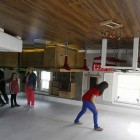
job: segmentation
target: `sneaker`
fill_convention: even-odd
[[[1,103],[0,105],[1,107],[7,104],[5,103]]]
[[[82,125],[82,124],[79,120],[78,122],[74,122],[74,124]]]
[[[30,108],[34,108],[34,105],[31,105]]]
[[[27,104],[27,105],[24,106],[24,108],[29,108],[31,106]]]
[[[96,131],[103,131],[103,128],[99,127],[93,129]]]
[[[14,105],[11,105],[11,108],[14,108]]]
[[[1,107],[5,105],[4,104],[0,104]]]
[[[21,105],[17,104],[16,103],[15,107],[19,107]]]

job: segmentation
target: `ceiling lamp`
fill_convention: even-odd
[[[83,67],[80,69],[84,70],[89,71],[89,69],[87,65],[87,60],[86,55],[87,49],[85,47],[85,54]]]
[[[115,39],[119,40],[121,36],[121,27],[123,27],[123,24],[119,24],[115,22],[111,21],[113,20],[110,20],[102,22],[100,24],[101,29],[101,33],[103,37],[104,38],[111,39]]]
[[[40,52],[38,53],[43,52],[44,52],[44,49],[38,49],[34,48],[36,49],[23,49],[22,52],[30,53],[31,52]]]
[[[68,64],[68,46],[69,42],[67,42],[66,45],[65,49],[65,53],[64,64],[62,68],[67,70],[71,70],[71,69]]]

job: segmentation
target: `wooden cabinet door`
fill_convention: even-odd
[[[56,51],[55,47],[47,47],[44,52],[44,67],[49,68],[54,68],[55,66],[55,62],[56,56],[55,49]]]
[[[44,52],[26,52],[28,53],[22,52],[20,55],[20,67],[30,67],[28,66],[38,67],[41,68],[39,67],[44,67]]]
[[[68,63],[71,68],[76,68],[77,62],[78,64],[77,59],[77,55],[78,51],[73,49],[69,49],[68,52]]]
[[[56,50],[55,55],[56,55],[55,62],[55,68],[61,68],[64,64],[65,52],[65,48],[64,47],[56,46]]]
[[[55,63],[56,61],[55,66],[57,68],[62,67],[64,65],[65,53],[65,47],[56,47],[56,59]],[[78,64],[77,59],[77,55],[78,51],[73,49],[68,49],[68,55],[67,53],[68,57],[68,65],[72,68],[76,68],[77,62]]]
[[[48,68],[54,68],[58,69],[63,67],[65,58],[65,47],[57,46],[53,46],[55,47],[47,47],[44,53],[44,66]],[[72,49],[69,48],[68,51],[68,64],[70,68],[80,68],[84,65],[83,64],[84,53],[78,53],[78,50]]]
[[[84,64],[84,55],[86,55],[82,52],[78,52],[77,55],[77,63],[76,67],[78,68],[82,68]]]
[[[0,52],[0,66],[3,67],[18,67],[18,53],[16,52]]]

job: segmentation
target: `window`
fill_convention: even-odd
[[[38,76],[37,73],[37,71],[36,70],[32,71],[35,73],[36,77]],[[38,86],[38,82],[36,80],[36,88],[35,86],[36,90]]]
[[[49,73],[51,72],[41,71],[41,90],[48,90],[49,88],[49,82],[51,77],[51,73]]]
[[[114,102],[119,103],[123,103],[131,105],[139,105],[140,97],[140,74],[136,73],[119,73],[117,74],[116,75],[116,82],[114,86],[115,92]]]

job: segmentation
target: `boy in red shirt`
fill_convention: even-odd
[[[102,131],[103,129],[104,128],[100,128],[98,125],[98,113],[96,109],[95,102],[96,95],[97,96],[101,96],[106,88],[108,88],[108,83],[104,81],[103,81],[94,88],[93,87],[88,90],[83,96],[82,98],[83,104],[82,109],[77,116],[74,122],[74,124],[81,124],[80,121],[79,121],[82,116],[86,111],[88,108],[93,114],[94,126],[94,130],[98,131]]]

